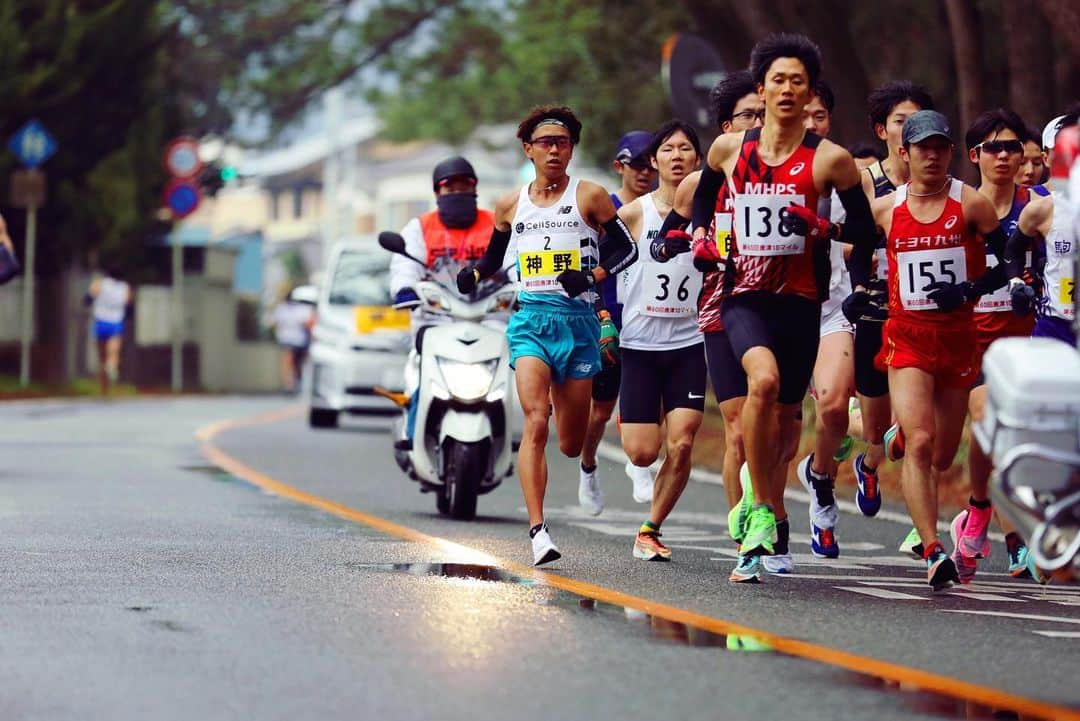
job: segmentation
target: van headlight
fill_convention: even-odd
[[[472,401],[480,399],[486,396],[491,387],[494,380],[498,359],[475,363],[464,363],[440,356],[436,356],[439,369],[448,391],[454,398],[464,401]]]

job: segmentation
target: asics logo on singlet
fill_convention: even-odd
[[[744,184],[743,193],[747,194],[776,195],[797,193],[796,184],[792,183],[787,184],[756,182],[748,182]]]
[[[558,214],[563,215],[567,215],[571,213],[573,206],[570,205],[566,206],[559,207]]]
[[[520,234],[537,231],[541,231],[564,228],[576,228],[580,226],[579,220],[555,220],[545,219],[545,220],[529,222],[518,222],[515,226],[515,231]]]
[[[797,175],[802,172],[805,168],[805,162],[799,162],[792,166],[789,171],[789,175],[793,176]]]
[[[955,225],[958,220],[958,216],[954,215],[949,218],[944,224],[944,229],[951,229]]]

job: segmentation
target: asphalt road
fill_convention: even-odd
[[[837,532],[843,555],[835,562],[809,557],[805,504],[790,503],[797,573],[753,587],[727,583],[734,550],[726,534],[723,488],[693,482],[663,532],[676,557],[672,564],[647,564],[630,557],[631,544],[646,507],[634,503],[620,464],[600,465],[609,507],[597,519],[577,509],[575,464],[550,453],[549,526],[565,556],[550,572],[606,592],[577,595],[514,572],[510,564],[530,561],[525,516],[516,482],[480,499],[480,519],[469,523],[446,520],[392,462],[386,420],[346,420],[341,430],[314,431],[280,399],[203,398],[114,402],[2,403],[4,465],[0,485],[0,719],[290,718],[475,719],[950,718],[989,712],[972,703],[907,690],[836,667],[842,653],[937,674],[955,696],[958,680],[1057,705],[1079,708],[1080,588],[1015,581],[1004,574],[1004,550],[999,543],[972,585],[931,598],[918,563],[894,553],[906,525],[844,514]],[[662,608],[682,609],[825,647],[816,661],[772,652],[730,652],[734,640],[669,621]],[[345,518],[272,494],[209,465],[193,433],[214,421],[256,417],[252,423],[217,427],[210,444],[272,481],[359,512]],[[362,513],[448,541],[408,540],[364,525]],[[654,617],[611,601],[615,591],[658,604]],[[506,571],[444,564],[482,564]]]

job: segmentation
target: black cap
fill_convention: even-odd
[[[942,114],[933,110],[920,110],[908,117],[905,122],[902,129],[902,144],[906,146],[912,144],[916,144],[935,136],[940,136],[952,142],[951,132],[947,118]]]
[[[477,183],[477,177],[472,165],[463,157],[457,156],[442,161],[435,166],[433,173],[433,188],[437,192],[439,187],[446,181],[454,177],[468,177]]]

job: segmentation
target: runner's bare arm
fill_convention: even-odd
[[[592,271],[594,281],[599,282],[612,275],[616,275],[638,259],[638,246],[626,225],[616,212],[614,204],[606,190],[597,184],[584,180],[579,186],[579,201],[585,220],[595,227],[602,228],[605,234],[605,243],[609,250],[608,257]]]
[[[0,242],[13,256],[15,251],[13,243],[8,233],[6,223],[1,215],[0,217]]]
[[[626,225],[630,233],[632,238],[638,238],[641,233],[641,229],[642,215],[640,203],[636,200],[624,205],[618,209],[617,213]]]
[[[489,244],[484,254],[473,268],[477,274],[477,280],[489,277],[501,269],[509,243],[511,235],[511,228],[510,224],[516,210],[518,192],[516,191],[505,195],[498,200],[494,209],[495,223]]]
[[[695,171],[681,181],[676,190],[672,213],[676,213],[683,219],[688,220],[692,217],[693,197],[699,183],[701,175],[701,171]]]
[[[973,230],[982,235],[987,246],[991,249],[998,261],[997,265],[983,273],[981,277],[975,280],[974,285],[978,292],[985,294],[1003,286],[1007,281],[1005,258],[1006,237],[998,219],[992,203],[984,196],[970,186],[964,185],[962,197],[965,218]]]

